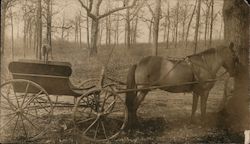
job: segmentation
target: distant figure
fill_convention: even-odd
[[[46,40],[44,40],[44,42],[42,46],[42,53],[43,59],[45,63],[48,63],[48,58],[50,52],[51,55],[51,48],[49,44],[48,44]]]

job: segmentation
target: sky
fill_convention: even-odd
[[[83,15],[87,15],[85,11],[81,6],[78,0],[53,0],[54,5],[53,6],[53,12],[56,13],[53,17],[52,23],[53,21],[56,25],[60,25],[60,24],[64,15],[66,20],[74,20],[76,15],[78,15],[80,10]],[[20,14],[18,15],[20,16],[15,16],[14,25],[14,33],[17,37],[18,30],[19,32],[19,36],[22,36],[23,26],[21,7],[23,1],[21,1],[12,9],[14,13]],[[139,21],[138,26],[138,36],[137,41],[140,42],[147,42],[148,40],[148,34],[149,32],[147,24],[145,22]],[[214,24],[214,38],[218,38],[223,35],[223,28],[221,31],[222,24],[223,24],[221,15],[218,15]],[[163,12],[167,10],[166,3],[170,3],[169,4],[172,9],[176,4],[178,0],[162,0],[162,4],[161,7]],[[223,0],[215,0],[214,13],[217,13],[222,10]],[[143,8],[143,12],[139,13],[139,15],[143,15],[143,16],[148,18],[153,17],[146,6]],[[86,29],[82,29],[82,41],[86,41]],[[190,4],[194,4],[196,0],[179,0],[180,4],[184,1],[186,1]],[[159,41],[163,41],[163,31],[164,30],[160,29],[159,37]],[[125,33],[121,32],[119,38],[119,39],[122,43],[124,40],[124,34]],[[190,40],[192,40],[194,30],[191,26],[190,33]],[[10,26],[7,26],[7,30],[6,35],[10,37]],[[105,9],[106,11],[105,5],[102,5],[100,10],[102,14]],[[154,5],[154,1],[152,0],[148,0],[148,3],[150,3],[152,8]],[[124,22],[120,22],[121,31],[123,30]],[[202,32],[201,35],[203,35],[204,30],[204,25],[202,25],[201,28]],[[59,34],[54,34],[54,38],[56,38],[60,36],[60,32]],[[75,39],[74,38],[73,32],[70,40],[71,40]],[[195,16],[192,23],[194,26],[195,20]],[[83,22],[82,26],[84,27],[87,24]],[[160,23],[164,22],[164,19],[161,19]],[[192,10],[192,8],[190,8],[189,13],[190,14]],[[202,9],[204,9],[204,4],[202,4]],[[181,26],[179,27],[180,31],[182,31]],[[124,14],[124,11],[120,12]],[[105,38],[103,38],[103,41],[105,41]],[[106,1],[108,0],[104,0],[102,1]],[[16,19],[19,18],[19,20]]]

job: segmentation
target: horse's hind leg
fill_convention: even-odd
[[[137,111],[141,103],[144,99],[147,93],[148,92],[138,92],[138,95],[134,97],[131,99],[130,100],[130,104],[129,104],[130,106],[128,108],[128,119],[129,117],[128,122],[129,122],[128,124],[128,128],[134,128],[138,127],[138,124]]]
[[[144,99],[147,93],[146,91],[143,91],[139,92],[135,100],[135,106],[137,110]]]
[[[193,99],[192,108],[191,121],[193,124],[194,120],[194,119],[197,108],[199,97],[199,95],[194,92],[193,95]]]
[[[203,122],[204,122],[206,114],[206,109],[207,101],[209,93],[209,91],[205,91],[201,96],[201,106],[200,104],[201,112],[201,118]]]

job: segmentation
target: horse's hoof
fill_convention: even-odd
[[[198,122],[194,119],[196,118],[191,118],[189,122],[189,124],[196,124]]]

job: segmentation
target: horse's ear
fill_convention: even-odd
[[[234,48],[233,50],[234,46],[234,43],[232,42],[230,42],[229,46],[230,50],[234,51]]]
[[[229,47],[230,51],[235,55],[237,55],[236,50],[234,48],[234,43],[232,42],[230,42]]]

